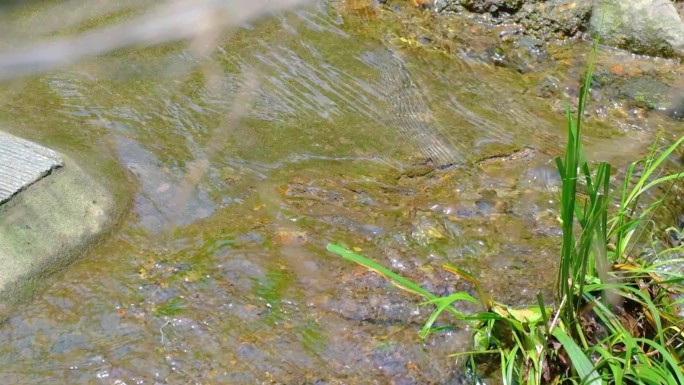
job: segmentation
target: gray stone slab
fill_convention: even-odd
[[[25,140],[0,132],[0,180],[4,180],[2,195],[7,202],[0,204],[0,324],[21,301],[30,297],[34,289],[50,274],[66,266],[90,247],[114,225],[123,207],[117,207],[113,194],[103,185],[101,180],[90,175],[71,158]]]
[[[51,172],[56,168],[63,166],[63,161],[56,152],[39,145],[6,133],[0,132],[0,204],[4,203],[20,191],[39,180]]]

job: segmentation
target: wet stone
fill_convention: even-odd
[[[552,97],[556,97],[559,93],[560,87],[560,80],[552,75],[547,75],[535,88],[535,92],[537,96],[547,99]]]
[[[446,238],[442,226],[431,218],[422,217],[415,224],[411,235],[414,240],[422,246],[433,243]]]
[[[77,349],[81,349],[87,346],[87,341],[86,337],[81,334],[77,333],[62,333],[52,347],[51,352],[55,354],[66,354],[72,351]]]
[[[149,302],[154,304],[158,303],[162,303],[170,300],[178,296],[179,294],[178,290],[175,289],[165,288],[158,284],[153,284],[143,284],[138,287],[139,293],[145,297]]]
[[[265,276],[263,269],[255,263],[245,259],[237,259],[229,262],[224,265],[224,279],[241,291],[250,291],[254,283],[255,279],[263,279]]]
[[[669,117],[675,120],[680,120],[678,121],[684,120],[684,91],[681,93],[683,93],[678,103],[673,104],[670,108],[668,108],[666,112]]]

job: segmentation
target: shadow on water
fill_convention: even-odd
[[[559,228],[555,201],[559,182],[550,159],[560,151],[564,128],[559,96],[540,98],[534,88],[549,76],[559,77],[560,87],[574,84],[581,70],[583,45],[555,48],[535,72],[525,74],[492,65],[482,55],[498,37],[469,32],[458,19],[448,19],[461,34],[447,42],[434,35],[415,45],[415,30],[442,29],[416,10],[376,11],[360,16],[336,2],[325,2],[248,24],[200,50],[191,44],[171,43],[151,48],[124,50],[82,61],[66,70],[10,82],[0,88],[0,120],[9,130],[73,155],[112,184],[131,185],[134,205],[117,233],[38,291],[34,299],[0,327],[0,362],[5,383],[253,383],[326,384],[349,383],[460,383],[460,363],[446,355],[468,349],[468,330],[453,329],[420,341],[416,333],[430,310],[377,276],[324,252],[327,241],[338,241],[357,248],[440,294],[470,288],[437,267],[446,260],[475,272],[494,296],[509,303],[528,303],[539,289],[549,295],[557,253]],[[635,156],[615,150],[612,137],[635,153],[643,153],[658,126],[675,130],[674,123],[657,114],[638,120],[596,116],[591,120],[587,150],[593,157],[624,164]],[[603,53],[601,66],[621,60],[618,53]],[[103,165],[117,162],[117,173]]]

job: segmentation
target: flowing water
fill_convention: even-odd
[[[589,49],[583,42],[551,49],[533,61],[531,72],[493,65],[487,53],[501,38],[484,26],[454,17],[439,18],[405,6],[392,11],[350,6],[353,2],[322,2],[263,19],[207,40],[117,51],[42,75],[9,81],[0,86],[0,123],[4,129],[67,153],[122,196],[128,213],[111,235],[66,270],[48,279],[0,328],[0,382],[7,384],[233,384],[270,383],[297,384],[455,384],[461,382],[461,361],[447,355],[468,349],[468,329],[462,326],[420,340],[416,333],[431,309],[418,306],[419,299],[388,284],[385,280],[324,251],[328,241],[348,245],[413,279],[438,294],[473,288],[438,267],[446,261],[474,272],[496,299],[513,304],[530,303],[538,290],[551,296],[559,241],[556,201],[559,182],[551,159],[562,151],[565,129],[560,96],[540,98],[536,87],[552,75],[572,98]],[[682,123],[652,111],[645,117],[594,96],[601,108],[592,109],[587,141],[588,156],[622,165],[644,153],[659,129],[667,139],[682,133]],[[605,51],[599,57],[599,67],[625,72],[649,69],[657,74],[682,74],[678,63],[628,58],[624,53]],[[40,19],[47,5],[17,6],[7,30],[27,28],[26,20]],[[95,19],[82,30],[111,21]]]

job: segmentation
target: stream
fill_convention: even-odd
[[[432,309],[420,305],[421,299],[389,284],[382,277],[324,251],[328,242],[342,243],[442,295],[459,290],[474,291],[470,285],[440,268],[446,261],[472,272],[495,299],[515,306],[532,303],[538,291],[551,299],[560,240],[557,201],[560,182],[552,159],[562,153],[565,141],[564,95],[572,105],[591,45],[583,41],[542,47],[507,41],[499,30],[456,16],[436,16],[403,3],[380,9],[354,8],[353,2],[324,1],[267,17],[209,40],[201,51],[188,42],[122,50],[83,60],[65,69],[0,83],[0,124],[8,131],[70,155],[117,194],[127,213],[107,237],[65,270],[48,278],[0,328],[0,362],[3,384],[463,384],[462,359],[448,356],[469,349],[469,329],[463,324],[422,339],[417,334]],[[646,153],[660,131],[663,143],[683,134],[684,125],[664,111],[631,105],[608,87],[592,92],[586,129],[586,152],[589,159],[610,161],[619,169]],[[681,65],[673,61],[636,57],[620,51],[601,49],[596,73],[621,79],[646,74],[672,85],[673,96],[684,88]],[[47,10],[39,3],[14,7],[3,28],[20,30]],[[84,29],[112,22],[96,18]],[[501,47],[512,49],[503,61],[497,51]]]

